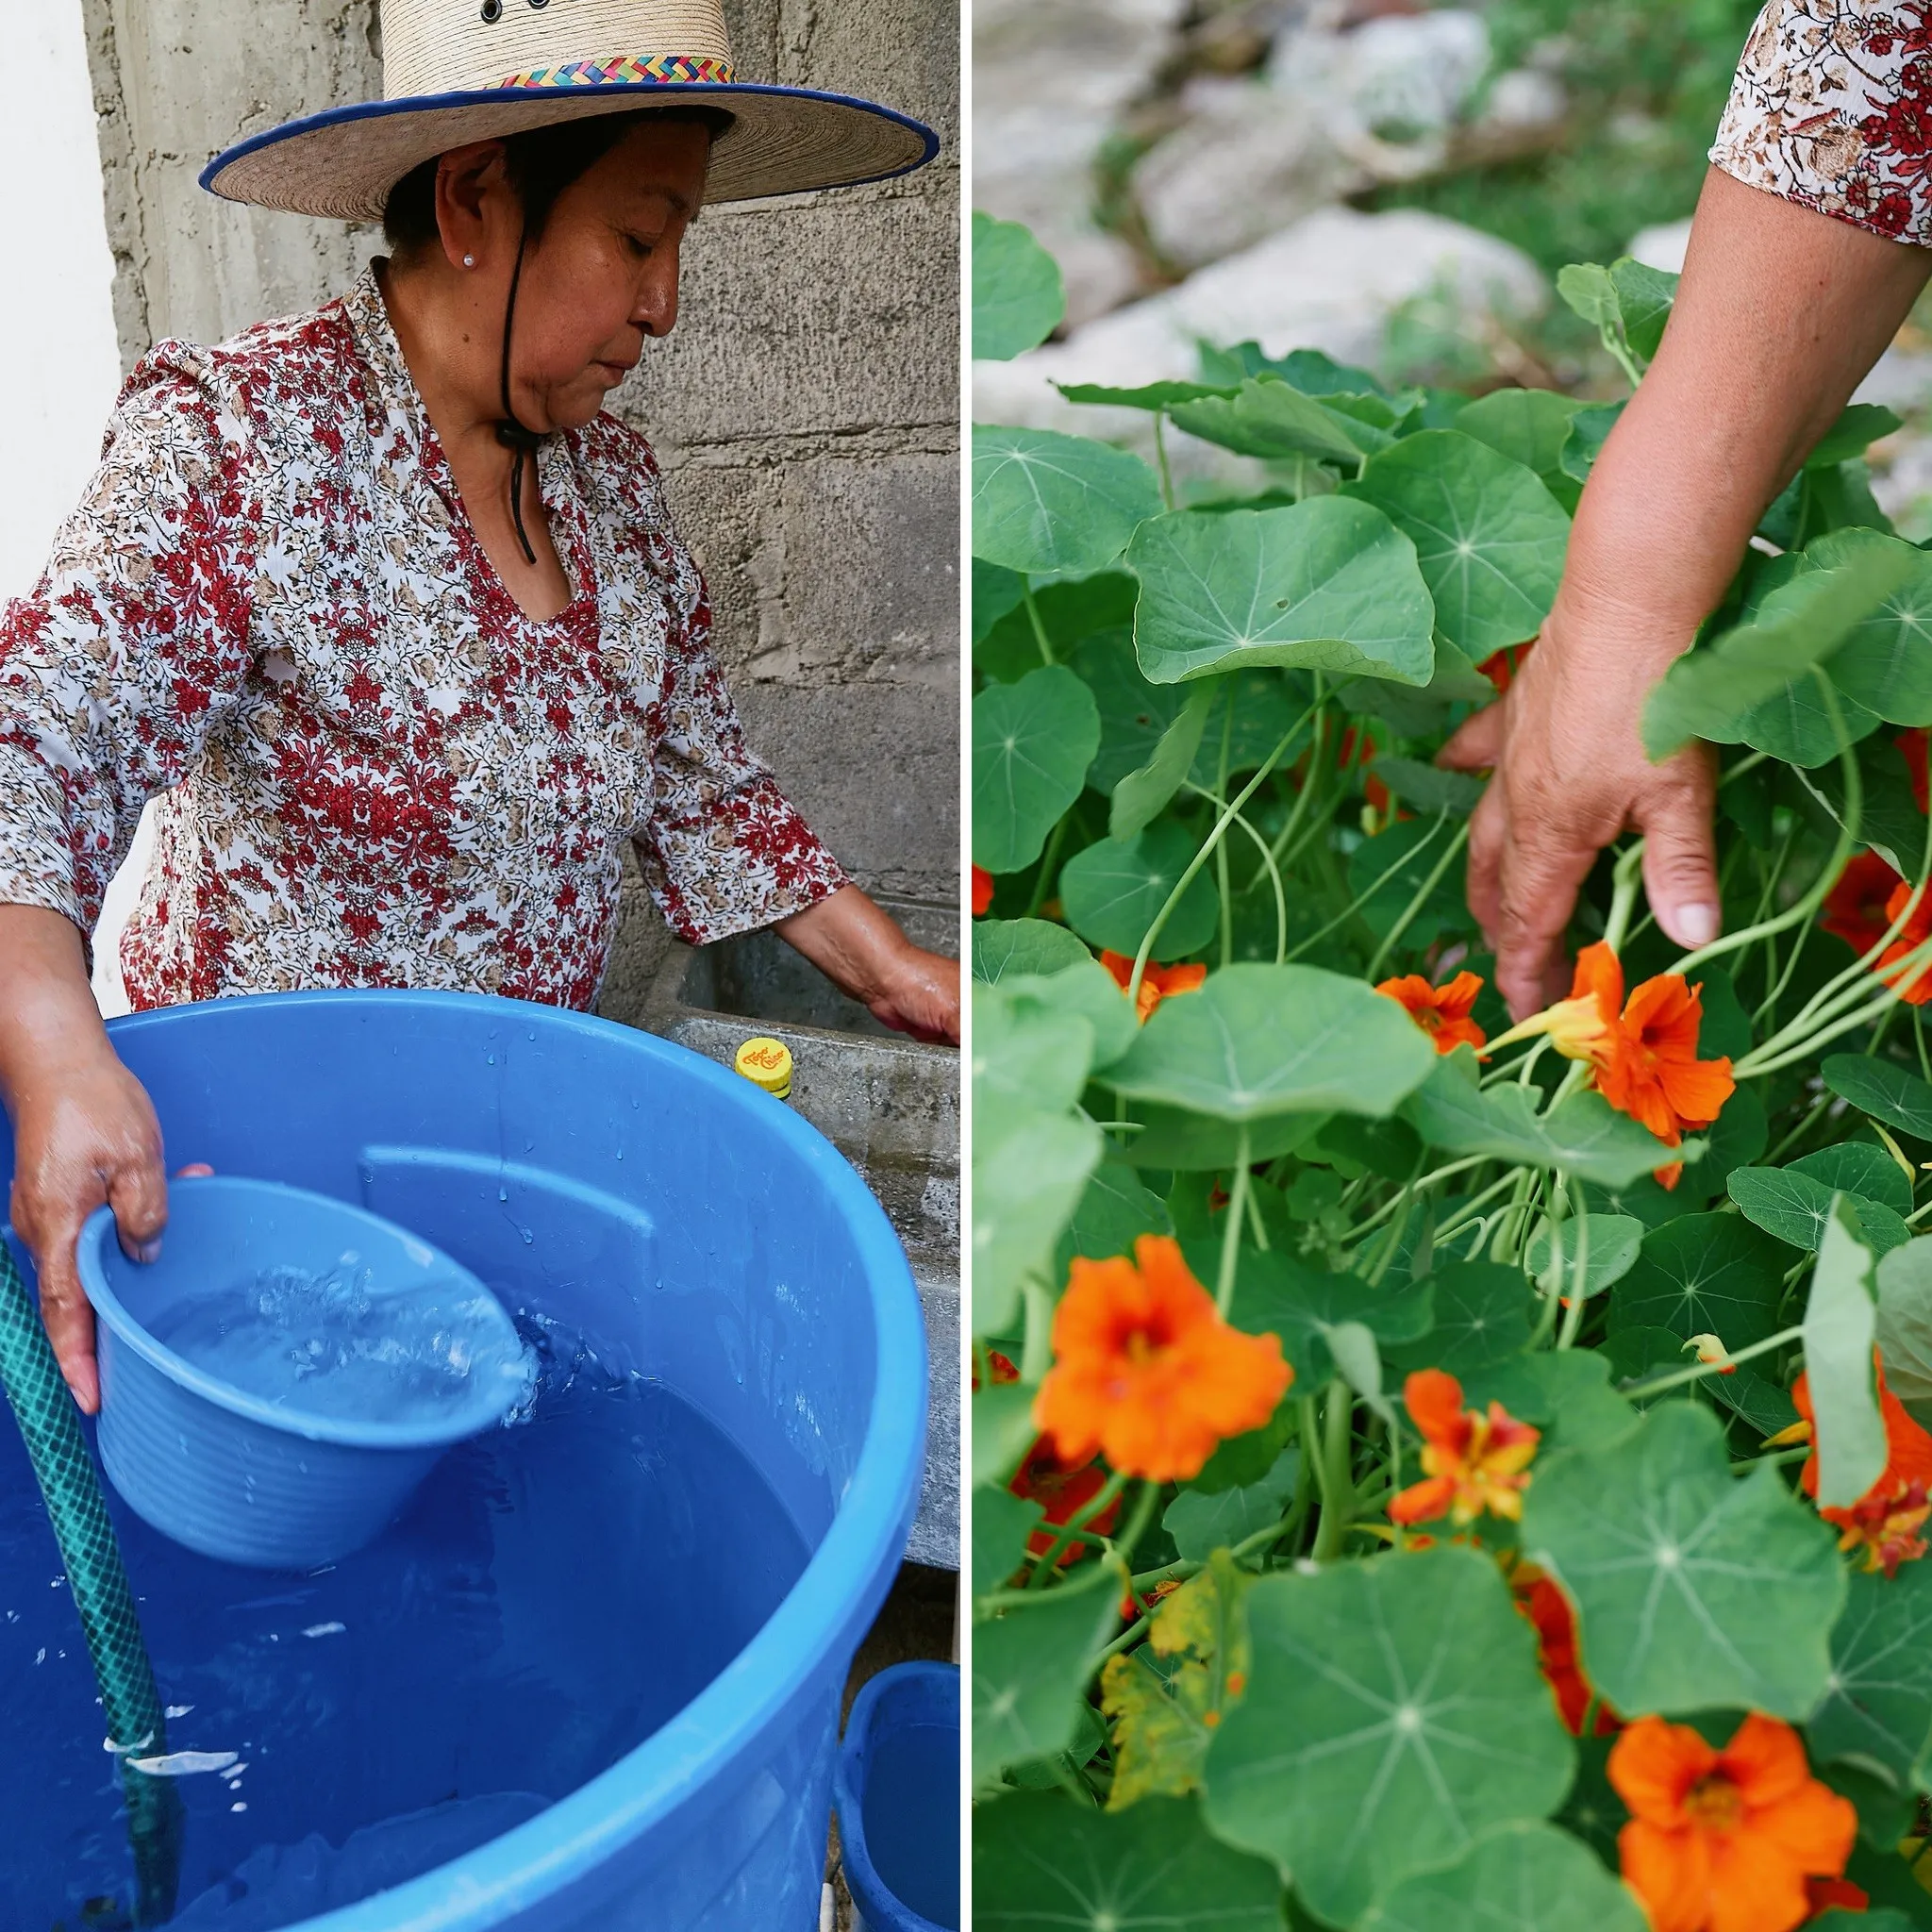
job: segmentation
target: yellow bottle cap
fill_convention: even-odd
[[[792,1055],[781,1041],[768,1037],[754,1037],[743,1041],[738,1049],[734,1063],[736,1072],[776,1098],[786,1099],[791,1091]]]

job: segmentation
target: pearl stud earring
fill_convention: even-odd
[[[475,259],[473,254],[466,254],[462,257],[462,264],[467,270],[475,267]]]

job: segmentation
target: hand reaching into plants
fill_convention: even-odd
[[[1721,913],[1711,854],[1712,762],[1696,746],[1652,766],[1639,740],[1644,696],[1722,599],[1763,511],[1831,424],[1895,332],[1932,267],[1926,249],[1886,241],[1712,171],[1701,197],[1682,281],[1657,357],[1606,443],[1578,507],[1560,591],[1539,641],[1505,701],[1472,719],[1441,753],[1441,764],[1497,774],[1472,824],[1470,906],[1497,954],[1497,985],[1518,1017],[1536,1009],[1566,981],[1560,937],[1596,853],[1627,828],[1646,835],[1645,881],[1657,921],[1676,943],[1694,948],[1715,937]]]

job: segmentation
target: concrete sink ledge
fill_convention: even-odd
[[[959,1053],[889,1031],[767,929],[699,948],[674,943],[653,982],[637,1024],[730,1066],[742,1041],[759,1034],[782,1040],[794,1057],[791,1106],[837,1145],[871,1186],[904,1242],[924,1309],[932,1365],[927,1452],[920,1511],[906,1554],[913,1561],[958,1571],[959,1544]],[[952,958],[958,954],[958,912],[954,907],[880,897],[915,942]]]

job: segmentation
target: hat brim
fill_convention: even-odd
[[[891,178],[923,165],[938,152],[938,135],[918,120],[857,97],[761,83],[608,82],[579,89],[473,91],[352,105],[297,119],[239,142],[215,157],[199,176],[201,186],[223,198],[290,212],[350,221],[379,221],[390,189],[423,162],[458,146],[572,120],[654,107],[712,106],[732,113],[735,124],[714,141],[704,201],[720,204]]]

